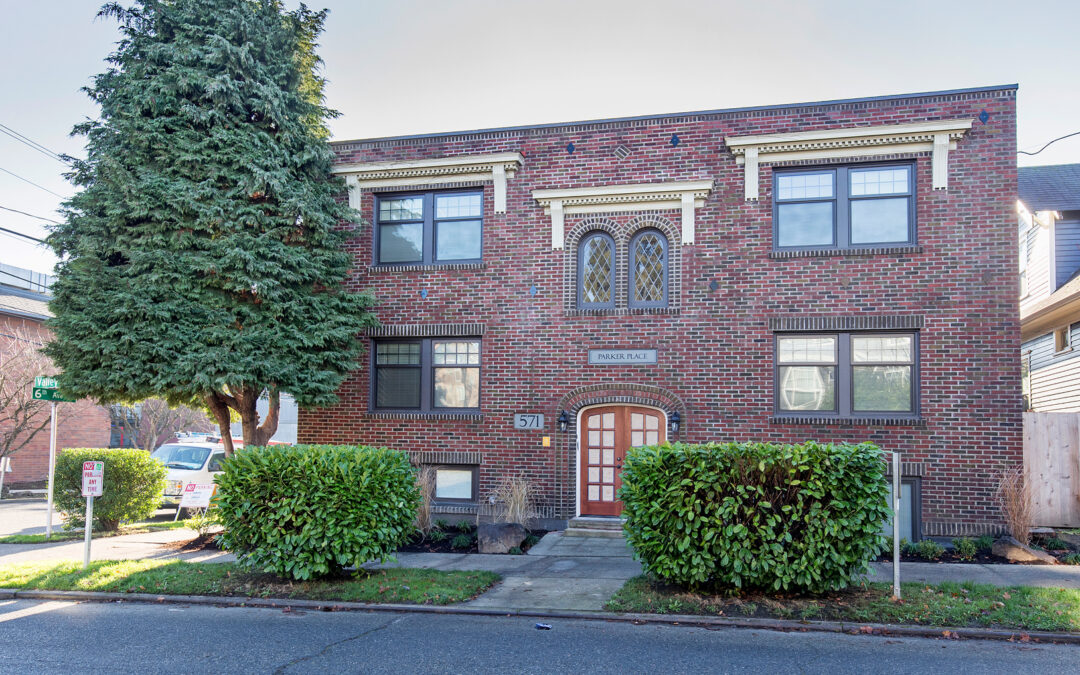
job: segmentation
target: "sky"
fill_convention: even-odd
[[[1080,22],[1080,1],[829,0],[662,0],[307,0],[310,7],[331,9],[321,42],[328,105],[343,114],[329,124],[335,140],[871,96],[1018,83],[1018,148],[1033,151],[1048,141],[1080,129],[1080,44],[1074,33]],[[115,22],[95,18],[101,0],[0,0],[0,124],[54,152],[83,156],[82,138],[69,136],[72,126],[98,112],[80,89],[99,71],[118,38]],[[62,199],[73,193],[61,162],[0,132],[0,227],[42,238]],[[0,231],[0,262],[50,274],[56,259],[48,248]],[[1035,157],[1018,156],[1020,166],[1080,162],[1080,135],[1058,142]]]

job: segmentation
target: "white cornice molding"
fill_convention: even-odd
[[[682,210],[682,229],[681,238],[684,245],[694,244],[695,235],[694,210],[702,207],[713,187],[711,180],[643,184],[615,185],[567,189],[548,189],[534,190],[532,196],[552,219],[551,245],[553,249],[562,249],[564,244],[564,215],[571,214],[658,210]]]
[[[410,186],[471,181],[490,181],[494,183],[495,213],[506,213],[506,181],[524,164],[521,153],[509,152],[493,154],[444,157],[406,161],[395,161],[339,165],[333,168],[333,173],[344,177],[348,186],[350,206],[357,210],[361,209],[361,190],[365,188],[405,188]]]
[[[834,159],[857,156],[932,152],[932,189],[947,189],[948,151],[956,148],[956,143],[971,127],[974,120],[969,118],[865,127],[855,127],[764,135],[725,137],[725,143],[735,156],[737,163],[745,166],[744,193],[747,200],[759,199],[758,178],[758,165],[762,163],[796,161],[815,159]]]

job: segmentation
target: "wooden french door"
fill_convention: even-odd
[[[623,505],[617,498],[617,492],[621,484],[620,474],[627,451],[630,447],[663,443],[666,437],[663,413],[651,409],[631,406],[606,406],[586,410],[581,416],[580,439],[581,456],[580,477],[580,493],[581,515],[619,516]]]

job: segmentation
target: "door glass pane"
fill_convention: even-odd
[[[582,256],[581,283],[581,302],[590,304],[611,302],[612,296],[611,278],[613,254],[609,240],[603,237],[592,237],[585,242]]]
[[[835,409],[835,367],[805,366],[784,366],[779,369],[779,398],[779,409],[789,411],[826,411]]]
[[[599,430],[590,430],[588,433],[589,445],[593,447],[600,447],[601,433]]]
[[[797,199],[831,198],[833,194],[833,172],[791,175],[777,174],[777,198],[782,200]]]
[[[436,259],[440,261],[477,259],[481,259],[481,220],[473,221],[449,221],[436,223]]]
[[[860,411],[909,412],[912,411],[911,366],[853,366],[853,410]]]
[[[827,363],[831,364],[836,362],[836,338],[831,336],[821,337],[783,337],[778,339],[778,363]]]
[[[597,448],[589,448],[589,463],[596,465],[600,464],[600,450]]]
[[[423,197],[407,197],[394,199],[380,199],[379,204],[379,221],[423,220]]]
[[[599,485],[588,485],[588,501],[599,501],[600,497]]]
[[[641,446],[645,444],[644,433],[640,431],[631,431],[631,447],[637,447]]]
[[[658,429],[659,425],[659,418],[653,415],[647,415],[646,418],[646,428],[650,430],[654,430]]]
[[[588,472],[588,482],[598,483],[600,480],[600,467],[589,467]]]
[[[436,489],[435,494],[436,498],[472,500],[472,480],[473,472],[468,470],[438,469],[436,473]]]
[[[614,431],[608,431],[604,430],[603,433],[603,447],[614,447]]]
[[[833,245],[833,202],[818,202],[814,203],[780,204],[777,209],[778,223],[778,246],[784,247],[805,246],[829,246]]]
[[[604,467],[603,470],[603,478],[602,482],[610,484],[614,482],[614,468],[610,467]]]
[[[905,194],[909,192],[909,169],[905,167],[896,167],[892,168],[857,170],[851,170],[850,175],[850,196],[882,195],[891,194]]]
[[[663,302],[664,296],[664,246],[660,236],[654,233],[645,233],[636,240],[632,264],[634,265],[634,300],[644,302]]]
[[[376,407],[385,408],[418,408],[420,404],[420,378],[421,374],[419,368],[377,368],[376,397]]]
[[[610,465],[614,464],[614,449],[604,449],[602,453],[603,459],[603,464]]]
[[[380,225],[379,258],[380,263],[413,262],[423,261],[423,225],[419,223],[406,224]]]
[[[602,415],[603,421],[603,425],[605,429],[610,429],[614,428],[614,423],[615,413],[605,413]]]
[[[900,198],[852,200],[851,205],[851,242],[854,244],[908,242],[908,213],[909,201],[907,197]]]
[[[434,406],[444,408],[479,408],[479,368],[434,368],[435,386]]]
[[[478,194],[471,194],[467,195],[448,195],[436,196],[436,219],[467,217],[473,216],[480,217],[482,209],[482,196]]]
[[[862,337],[852,336],[852,361],[856,363],[887,363],[912,362],[912,336],[878,336]]]
[[[609,502],[614,501],[614,487],[609,485],[603,485],[602,488],[602,501]]]
[[[658,432],[654,430],[646,431],[645,441],[647,445],[655,445],[659,443]]]

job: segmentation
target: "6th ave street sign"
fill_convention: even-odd
[[[63,402],[72,402],[75,400],[62,397],[55,388],[34,387],[32,393],[33,399],[37,400]]]

